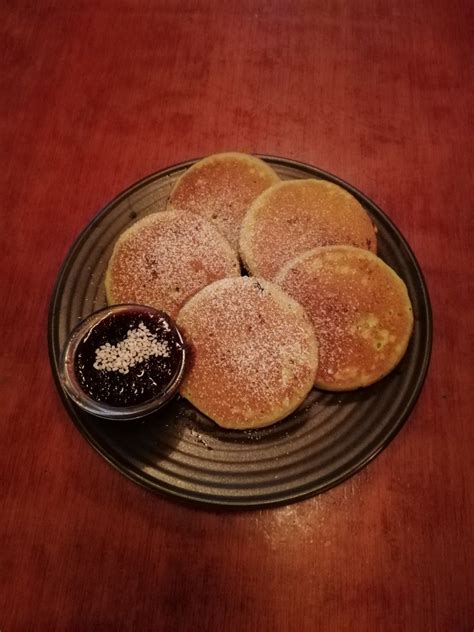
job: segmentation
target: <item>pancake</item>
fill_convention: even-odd
[[[317,387],[328,390],[351,390],[374,383],[389,373],[398,364],[405,352],[413,329],[413,313],[406,286],[394,271],[378,257],[368,251],[348,246],[330,246],[312,250],[297,257],[287,264],[277,276],[276,282],[287,292],[303,305],[313,322],[320,347],[319,366],[315,383]]]
[[[213,222],[234,248],[238,251],[241,222],[252,201],[269,186],[279,181],[278,176],[268,164],[258,158],[245,154],[233,152],[212,155],[197,162],[180,177],[173,188],[167,206],[167,210],[190,211],[200,215]]]
[[[345,244],[363,248],[376,252],[376,236],[374,227],[368,215],[356,199],[343,188],[324,180],[307,179],[285,181],[274,185],[259,196],[252,204],[242,223],[240,242],[240,255],[247,269],[253,274],[272,280],[283,265],[295,256],[316,247]]]
[[[285,417],[299,406],[313,386],[318,362],[317,344],[311,321],[301,306],[273,284],[263,280],[249,277],[218,281],[200,291],[180,311],[177,321],[187,343],[191,359],[180,390],[181,394],[197,408],[222,427],[237,429],[255,428],[269,425]]]
[[[240,275],[240,267],[236,253],[213,225],[197,215],[169,212],[162,212],[149,215],[134,224],[120,236],[116,243],[107,269],[105,282],[108,304],[125,303],[135,303],[147,305],[163,311],[175,317],[183,304],[203,287],[221,278]]]

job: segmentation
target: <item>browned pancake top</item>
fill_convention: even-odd
[[[252,205],[243,222],[240,243],[241,256],[248,269],[254,274],[273,279],[284,264],[297,255],[312,248],[329,245],[348,244],[376,252],[376,237],[374,228],[368,215],[356,199],[341,187],[322,180],[310,179],[285,181],[274,185],[259,196]]]
[[[405,352],[413,325],[413,315],[405,284],[382,260],[367,251],[351,247],[335,246],[316,249],[296,258],[283,269],[276,280],[287,292],[303,305],[312,319],[320,348],[320,361],[315,385],[331,390],[345,390],[367,385],[376,381],[393,369]]]
[[[240,268],[237,256],[230,246],[213,225],[197,215],[169,212],[163,212],[150,215],[139,221],[121,235],[115,246],[107,271],[106,280],[107,299],[109,303],[135,303],[148,305],[162,310],[175,317],[183,304],[204,286],[226,276],[236,276],[240,274]]]
[[[317,346],[312,325],[303,308],[273,284],[255,278],[244,277],[237,279],[225,279],[208,286],[191,299],[180,312],[177,321],[189,347],[191,360],[180,392],[200,410],[222,426],[232,428],[248,428],[267,425],[285,417],[303,400],[313,385],[317,366]]]
[[[181,176],[172,191],[168,203],[168,209],[191,211],[200,215],[213,222],[234,248],[238,249],[241,222],[252,201],[264,190],[279,180],[278,176],[265,162],[252,156],[238,153],[225,153],[210,156],[196,163]]]

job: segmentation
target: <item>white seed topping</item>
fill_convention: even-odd
[[[158,340],[156,334],[152,333],[143,322],[140,322],[137,328],[128,330],[127,337],[116,345],[112,345],[107,342],[96,349],[95,353],[96,359],[94,365],[95,370],[116,371],[123,374],[127,374],[130,368],[153,357],[169,357],[170,351],[168,344]]]

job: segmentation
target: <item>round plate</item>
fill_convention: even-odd
[[[282,179],[321,178],[337,183],[355,196],[369,213],[378,229],[378,253],[404,280],[408,288],[415,315],[414,332],[405,357],[395,371],[373,386],[349,393],[330,393],[313,390],[298,410],[278,424],[260,430],[248,431],[223,430],[179,397],[165,408],[142,421],[126,422],[109,421],[93,417],[77,408],[62,391],[58,378],[58,363],[61,350],[69,333],[79,321],[105,305],[104,275],[116,239],[132,222],[150,213],[164,210],[173,183],[194,161],[179,164],[148,177],[128,189],[106,206],[84,230],[71,249],[60,272],[50,306],[49,323],[49,344],[52,369],[65,405],[75,424],[96,450],[126,476],[147,488],[194,501],[227,506],[252,507],[286,503],[318,493],[336,485],[364,466],[386,446],[403,424],[413,407],[423,384],[429,363],[432,333],[430,304],[425,282],[415,257],[401,233],[381,210],[361,193],[337,177],[310,166],[285,159],[262,156],[277,172]]]

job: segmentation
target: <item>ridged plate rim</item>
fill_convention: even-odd
[[[422,365],[412,389],[397,420],[383,436],[364,457],[342,472],[337,473],[324,484],[314,483],[313,487],[302,492],[278,492],[275,498],[271,493],[266,497],[253,498],[234,496],[221,497],[200,492],[194,493],[158,480],[151,481],[139,471],[127,466],[107,450],[105,446],[93,436],[81,418],[81,413],[72,403],[64,392],[60,383],[57,362],[60,352],[55,341],[56,331],[55,327],[58,308],[68,273],[75,262],[75,257],[98,223],[117,206],[146,185],[190,166],[200,159],[193,159],[175,164],[145,177],[128,187],[107,204],[82,230],[72,245],[64,260],[57,277],[50,302],[48,318],[48,343],[50,362],[57,389],[64,405],[77,428],[97,452],[110,464],[131,480],[150,490],[164,493],[185,501],[212,506],[240,509],[282,505],[304,499],[323,492],[345,481],[363,468],[379,454],[392,440],[404,424],[416,403],[426,378],[431,355],[432,337],[432,313],[428,290],[421,268],[408,242],[394,223],[374,202],[358,189],[339,177],[324,170],[296,160],[275,156],[258,154],[259,157],[273,165],[292,168],[305,173],[310,177],[321,178],[340,185],[355,196],[365,207],[369,209],[383,221],[394,236],[403,244],[407,257],[405,262],[416,276],[420,290],[419,299],[424,310],[426,334],[425,344],[422,350]]]

